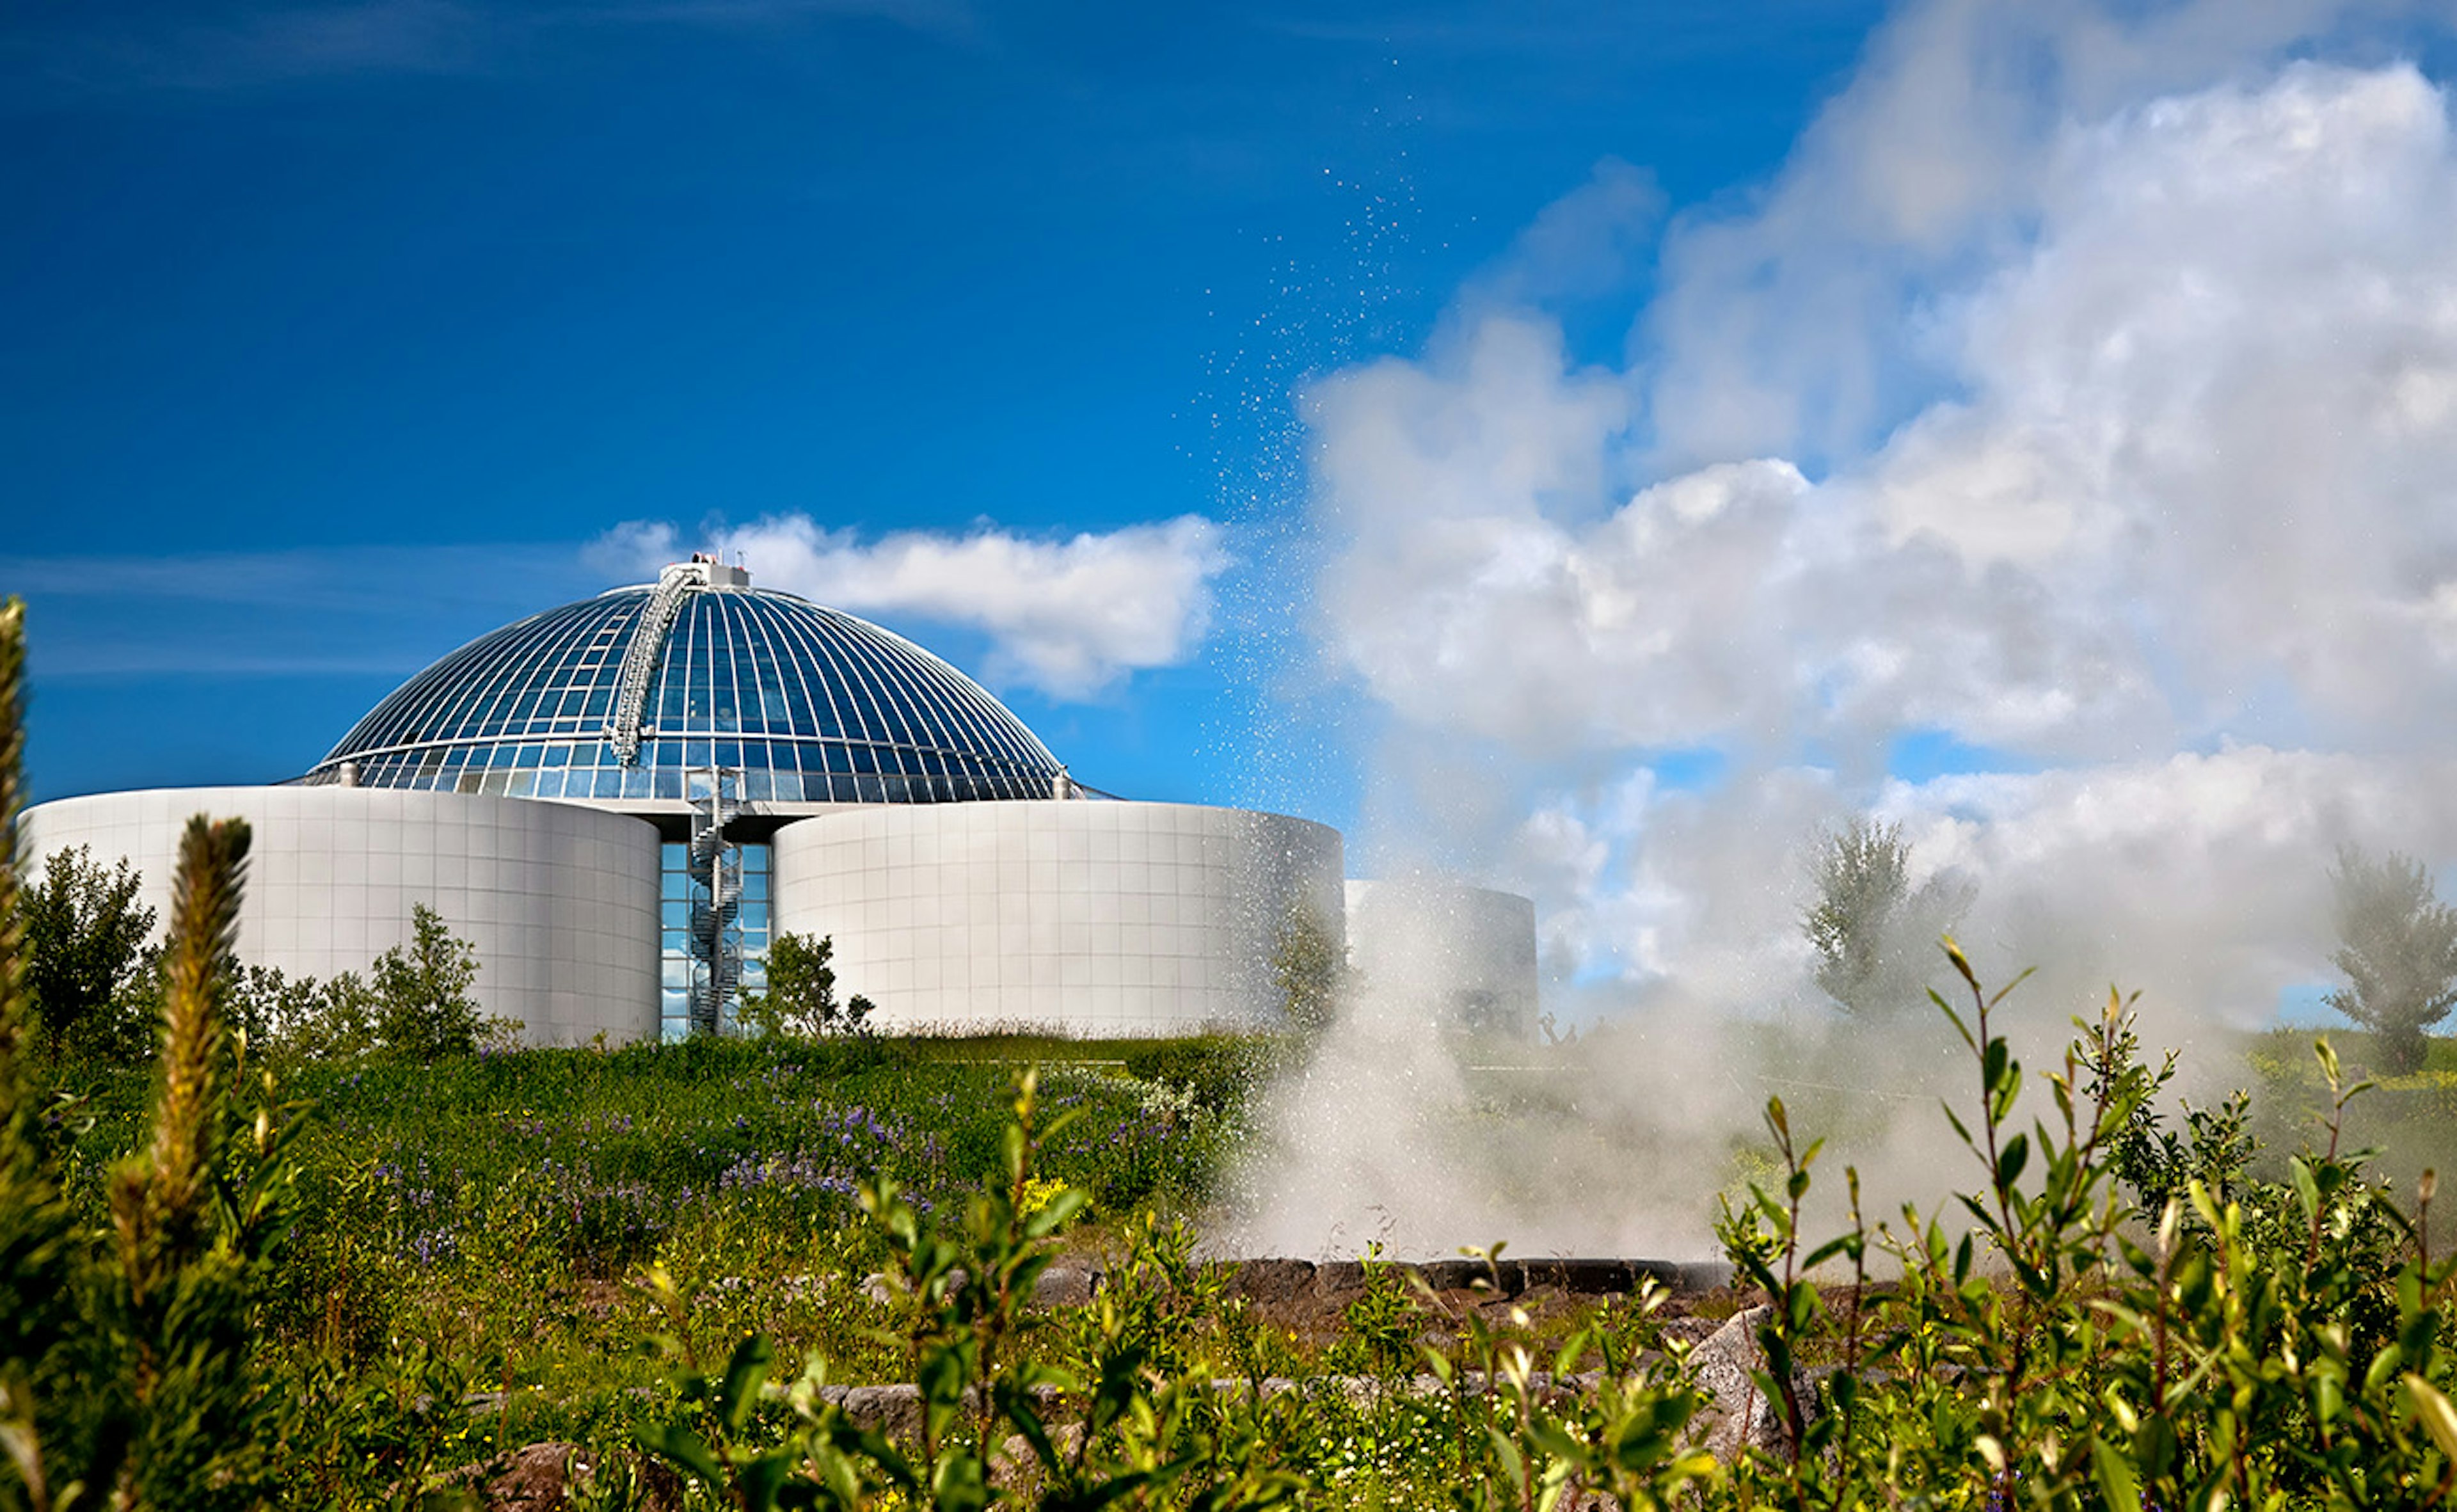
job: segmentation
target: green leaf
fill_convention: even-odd
[[[1024,1233],[1027,1239],[1041,1239],[1056,1232],[1083,1210],[1089,1200],[1085,1193],[1070,1188],[1060,1192],[1025,1221]]]
[[[2457,1410],[2447,1398],[2420,1375],[2409,1373],[2403,1378],[2417,1418],[2449,1461],[2457,1464]]]
[[[2030,1151],[2027,1134],[2016,1133],[2002,1147],[1996,1169],[1996,1180],[2000,1188],[2011,1189],[2026,1167]]]
[[[712,1486],[722,1487],[724,1473],[715,1456],[699,1437],[681,1423],[670,1423],[657,1430],[642,1430],[637,1437],[641,1446]]]
[[[774,1359],[774,1345],[762,1335],[746,1336],[732,1355],[716,1402],[717,1411],[731,1429],[740,1429]]]
[[[737,1481],[739,1503],[747,1512],[770,1512],[776,1506],[778,1494],[790,1479],[797,1456],[791,1449],[780,1449],[758,1457],[741,1466]]]
[[[2379,1392],[2394,1373],[2400,1369],[2405,1359],[2405,1351],[2398,1343],[2392,1342],[2382,1349],[2365,1374],[2364,1389],[2367,1396]]]
[[[1536,1447],[1555,1460],[1579,1463],[1587,1458],[1586,1447],[1565,1430],[1547,1414],[1539,1414],[1529,1419],[1526,1432]]]
[[[966,1374],[963,1361],[956,1351],[942,1347],[932,1349],[924,1353],[915,1373],[917,1384],[923,1398],[932,1404],[950,1404],[960,1400],[964,1388]]]
[[[1527,1474],[1524,1462],[1516,1442],[1497,1426],[1488,1423],[1486,1431],[1511,1485],[1523,1490],[1527,1481]]]
[[[2316,1178],[2310,1166],[2301,1155],[2288,1158],[2291,1179],[2303,1209],[2304,1217],[2308,1221],[2317,1215],[2321,1206],[2321,1195]]]
[[[2106,1440],[2094,1439],[2092,1445],[2092,1455],[2098,1483],[2111,1512],[2142,1512],[2137,1481],[2132,1462]]]
[[[2133,1449],[2136,1463],[2146,1477],[2156,1479],[2165,1475],[2173,1465],[2177,1458],[2178,1440],[2172,1422],[2163,1415],[2144,1417],[2134,1438]]]
[[[1928,997],[1945,1015],[1955,1028],[1967,1046],[1976,1049],[1976,1041],[1962,1018],[1947,1000],[1933,988],[1929,988]]]
[[[2343,1382],[2335,1373],[2318,1373],[2311,1381],[2311,1394],[2314,1418],[2324,1427],[2333,1424],[2343,1411]]]

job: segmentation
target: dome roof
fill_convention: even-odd
[[[624,588],[531,616],[469,643],[410,678],[361,720],[308,775],[308,782],[342,780],[342,762],[355,763],[361,785],[607,800],[685,797],[685,773],[722,768],[740,772],[739,797],[754,801],[923,802],[1050,797],[1062,768],[1033,734],[988,692],[939,658],[880,627],[787,593],[753,589],[742,570],[699,561],[667,569],[657,585]]]

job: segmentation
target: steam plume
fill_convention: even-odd
[[[1299,1102],[1286,1113],[1288,1162],[1258,1175],[1257,1220],[1291,1246],[1371,1231],[1374,1211],[1465,1207],[1427,1246],[1484,1240],[1476,1213],[1512,1217],[1559,1246],[1698,1243],[1697,1222],[1663,1215],[1712,1188],[1775,1075],[1761,1052],[1774,1025],[1824,1055],[1850,1050],[1808,982],[1803,849],[1819,825],[1863,810],[1902,825],[1923,873],[1951,867],[1978,890],[1965,933],[1984,969],[2050,968],[2023,997],[2042,1042],[2115,981],[2139,988],[2154,1039],[2211,1046],[2218,1027],[2266,1023],[2283,988],[2326,976],[2328,857],[2343,838],[2447,858],[2457,851],[2447,749],[2457,698],[2457,188],[2445,93],[2412,65],[2280,60],[2362,49],[2377,12],[2296,5],[2108,10],[1935,3],[1905,11],[1747,210],[1673,221],[1625,368],[1572,362],[1555,321],[1506,276],[1481,276],[1426,351],[1339,371],[1308,391],[1317,526],[1329,542],[1318,630],[1330,662],[1389,714],[1368,862],[1453,864],[1537,897],[1555,1007],[1610,1025],[1591,1075],[1559,1092],[1584,1108],[1581,1133],[1703,1167],[1678,1179],[1564,1152],[1557,1136],[1494,1161],[1561,1177],[1555,1201],[1426,1198],[1440,1170],[1381,1170],[1353,1150],[1310,1211],[1304,1152],[1365,1136]],[[1916,1138],[1884,1120],[1865,1130],[1871,1165]],[[1925,1155],[1898,1174],[1932,1185]]]

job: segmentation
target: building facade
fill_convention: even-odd
[[[1348,933],[1342,839],[1327,825],[1249,810],[1122,800],[1080,787],[1031,731],[983,688],[937,656],[882,628],[793,595],[753,587],[744,570],[703,559],[505,627],[444,656],[380,702],[301,779],[279,786],[150,790],[62,799],[28,810],[22,826],[29,861],[74,845],[136,866],[164,919],[180,825],[196,812],[248,818],[257,833],[238,945],[241,961],[321,979],[408,941],[412,907],[424,902],[478,948],[481,1008],[518,1021],[539,1045],[725,1031],[744,993],[762,989],[767,942],[783,931],[833,937],[841,989],[871,997],[886,1028],[1029,1026],[1110,1035],[1272,1024],[1285,995],[1275,965],[1294,929]],[[1524,996],[1535,995],[1532,914],[1525,942]]]

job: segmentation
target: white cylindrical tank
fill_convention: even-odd
[[[320,979],[367,968],[380,953],[411,941],[413,905],[424,902],[477,951],[480,968],[473,991],[485,1014],[519,1020],[530,1045],[584,1044],[602,1031],[615,1042],[657,1035],[659,1023],[658,839],[654,826],[639,818],[577,805],[449,793],[332,786],[280,786],[143,790],[57,800],[29,809],[22,819],[28,882],[37,881],[49,853],[84,844],[105,865],[123,858],[143,875],[143,897],[166,929],[179,839],[192,815],[245,818],[254,829],[237,949],[241,962]]]
[[[877,1002],[881,1026],[899,1028],[1046,1027],[1091,1034],[1179,1033],[1209,1025],[1253,1026],[1276,1023],[1284,1001],[1273,959],[1301,919],[1337,938],[1341,927],[1342,844],[1337,831],[1300,818],[1234,809],[1143,802],[1047,800],[888,806],[795,820],[774,837],[775,928],[834,939],[839,996],[859,993]]]
[[[1526,897],[1436,879],[1349,880],[1345,888],[1350,963],[1368,987],[1400,991],[1425,1001],[1437,1020],[1456,1028],[1533,1035],[1538,1022],[1538,973],[1534,905]]]

